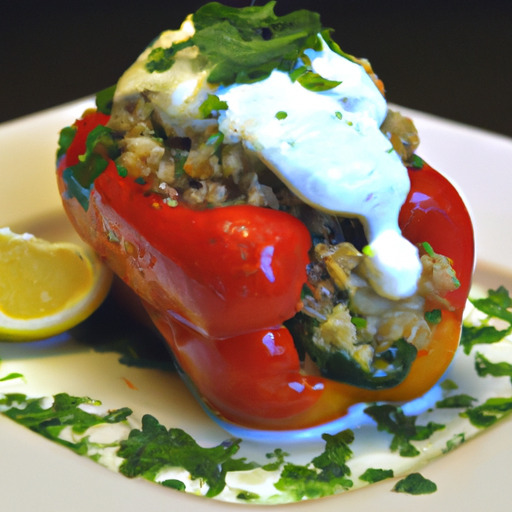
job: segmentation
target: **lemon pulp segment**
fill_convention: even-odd
[[[111,274],[91,251],[74,244],[66,243],[51,243],[27,234],[19,235],[12,232],[6,227],[0,230],[0,339],[32,339],[48,337],[63,331],[80,322],[92,313],[102,302],[109,290],[111,279]]]

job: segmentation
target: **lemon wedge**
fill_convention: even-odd
[[[108,293],[112,280],[112,274],[91,250],[72,243],[52,243],[29,234],[15,234],[8,228],[0,228],[0,341],[28,341],[47,338],[63,332],[84,320],[99,306]]]

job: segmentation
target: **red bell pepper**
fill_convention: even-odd
[[[463,308],[469,291],[474,259],[472,223],[464,204],[453,185],[427,165],[410,169],[411,190],[401,212],[399,221],[405,237],[414,243],[428,242],[435,251],[451,258],[461,286],[446,297],[449,306],[443,308],[441,321],[435,327],[428,347],[418,353],[405,380],[391,389],[369,390],[304,373],[291,334],[282,324],[300,309],[301,290],[305,282],[311,239],[306,227],[297,219],[283,212],[250,206],[229,206],[198,211],[183,204],[171,206],[147,184],[121,174],[109,154],[104,155],[107,167],[92,173],[86,208],[70,195],[69,171],[81,163],[78,156],[86,152],[87,134],[97,125],[104,125],[109,118],[90,111],[84,120],[77,123],[74,140],[58,163],[58,181],[65,209],[78,232],[122,279],[141,297],[154,322],[171,348],[177,363],[207,405],[225,419],[248,427],[268,429],[295,429],[315,426],[343,416],[353,403],[380,400],[409,400],[422,395],[436,383],[451,362],[459,342]]]

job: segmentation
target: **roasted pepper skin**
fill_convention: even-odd
[[[418,159],[418,166],[407,169],[412,186],[407,199],[400,212],[400,227],[405,237],[420,247],[424,241],[432,241],[431,248],[435,253],[450,255],[455,273],[461,285],[444,297],[449,302],[450,310],[457,318],[461,318],[468,294],[473,270],[474,250],[474,239],[469,216],[453,186],[436,171],[424,162]],[[304,346],[325,377],[340,381],[370,390],[390,390],[397,387],[410,373],[413,362],[425,355],[403,339],[396,340],[389,348],[377,354],[370,368],[364,367],[344,351],[331,352],[313,342],[313,328],[317,321],[305,315],[297,315],[289,324],[295,337],[301,339]],[[425,305],[425,311],[441,308],[439,303],[430,298]],[[424,379],[430,380],[425,374]]]
[[[149,192],[147,185],[137,183],[130,177],[120,178],[115,165],[111,164],[96,180],[91,194],[86,220],[78,205],[69,205],[74,210],[71,216],[79,233],[87,232],[85,238],[125,282],[142,294],[146,300],[211,338],[226,338],[274,325],[278,325],[295,314],[300,306],[300,291],[306,279],[307,254],[311,243],[307,229],[293,217],[283,213],[250,206],[236,206],[200,211],[195,211],[185,206],[168,207],[157,194]]]
[[[84,133],[94,130],[94,122],[106,123],[108,117],[91,112],[92,121],[86,119],[80,122],[75,139],[59,163],[58,179],[65,206],[76,229],[118,275],[150,303],[174,316],[182,322],[213,338],[225,338],[280,324],[295,314],[300,306],[300,293],[306,278],[306,268],[311,239],[308,231],[300,221],[283,212],[243,205],[197,211],[180,204],[171,206],[147,184],[128,176],[122,178],[112,160],[95,180],[89,197],[87,212],[75,199],[71,200],[65,178],[68,167],[76,164],[85,146]],[[83,148],[77,149],[76,139]]]
[[[156,325],[171,348],[177,363],[207,405],[216,413],[229,421],[249,427],[267,429],[303,429],[342,417],[353,403],[380,400],[408,400],[422,395],[436,383],[451,362],[459,342],[462,312],[469,289],[473,267],[473,233],[470,217],[459,195],[446,179],[425,164],[419,169],[410,169],[411,191],[399,218],[405,236],[414,243],[429,242],[437,252],[451,257],[462,286],[448,297],[452,307],[442,310],[442,321],[435,327],[430,345],[418,353],[405,380],[390,389],[365,389],[304,373],[291,334],[282,322],[294,316],[300,306],[301,289],[306,281],[306,268],[311,241],[309,233],[302,223],[286,213],[248,206],[227,207],[196,211],[184,205],[168,206],[159,195],[131,177],[122,177],[112,160],[94,181],[87,211],[70,195],[63,174],[85,150],[84,141],[95,123],[106,124],[108,117],[78,125],[76,138],[58,164],[58,182],[65,209],[79,234],[104,258],[107,263],[141,298]]]
[[[399,222],[403,235],[414,244],[429,243],[436,253],[444,255],[451,259],[453,268],[460,283],[459,287],[446,296],[456,314],[461,318],[470,289],[475,260],[474,233],[470,216],[463,201],[455,187],[445,178],[425,162],[421,162],[421,166],[409,167],[408,172],[411,183],[411,188],[406,200],[400,211]]]

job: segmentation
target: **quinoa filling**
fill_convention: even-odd
[[[366,264],[367,257],[364,253],[366,240],[363,228],[358,219],[337,217],[313,208],[299,199],[252,153],[241,143],[224,144],[215,113],[186,128],[186,133],[177,133],[173,125],[151,100],[151,93],[121,99],[114,104],[109,126],[118,142],[121,153],[116,162],[128,175],[146,180],[171,208],[181,202],[198,209],[243,204],[282,210],[300,219],[308,228],[313,240],[307,272],[308,280],[303,292],[301,312],[289,323],[300,353],[306,359],[307,354],[319,350],[329,353],[341,352],[364,371],[369,371],[377,362],[378,357],[399,340],[404,340],[418,351],[424,349],[429,343],[434,324],[426,318],[425,304],[446,306],[443,296],[458,286],[449,258],[434,253],[427,244],[419,248],[423,270],[416,294],[405,299],[393,300],[380,296],[369,283],[370,268]],[[415,127],[409,119],[394,111],[390,111],[381,128],[405,164],[410,164],[419,141]]]

